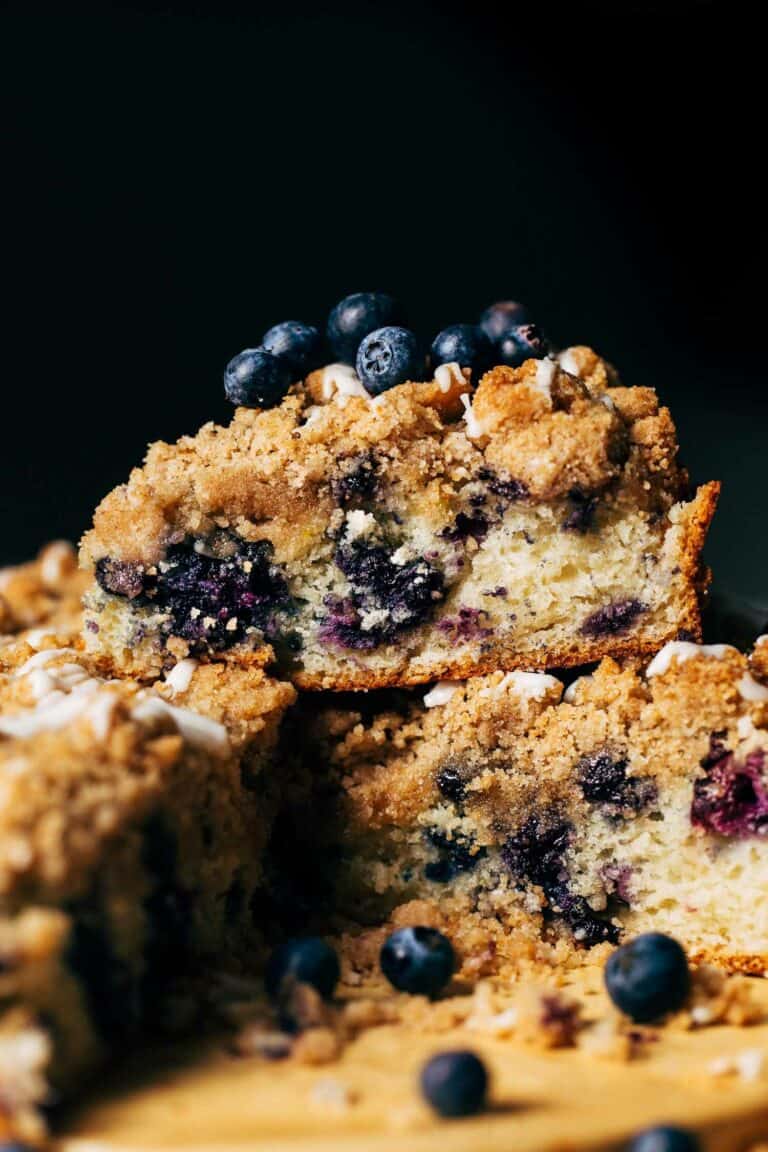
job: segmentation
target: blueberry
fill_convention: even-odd
[[[423,1066],[420,1079],[423,1095],[435,1111],[443,1118],[475,1115],[485,1107],[488,1087],[488,1073],[482,1060],[471,1050],[445,1051],[433,1057]]]
[[[358,375],[369,392],[376,395],[410,379],[418,379],[423,374],[424,360],[420,355],[417,337],[408,329],[390,326],[379,328],[367,335],[361,343],[357,353],[356,368]]]
[[[637,1134],[628,1145],[627,1152],[700,1152],[701,1145],[698,1139],[692,1132],[673,1126],[660,1126],[647,1129]]]
[[[353,364],[360,344],[365,337],[375,330],[397,322],[399,309],[391,296],[380,292],[354,293],[340,301],[331,312],[327,324],[326,339],[335,360]]]
[[[491,361],[491,344],[484,332],[477,326],[469,324],[456,324],[443,329],[434,340],[431,347],[431,361],[433,368],[439,365],[454,362],[478,372],[484,371]]]
[[[318,366],[320,362],[321,342],[320,333],[316,327],[297,321],[287,321],[271,327],[263,338],[262,347],[287,364],[295,378],[303,377]]]
[[[605,985],[611,1000],[619,1009],[637,1023],[647,1023],[679,1009],[686,999],[690,988],[690,975],[686,955],[680,944],[672,938],[660,933],[648,933],[639,936],[616,950],[608,959],[604,972]]]
[[[540,359],[547,355],[550,349],[550,345],[537,326],[533,324],[525,324],[508,330],[497,343],[496,348],[497,359],[501,363],[514,367],[520,366],[528,359]]]
[[[279,404],[286,394],[291,383],[292,373],[286,362],[263,348],[243,350],[229,362],[224,372],[224,384],[226,397],[235,405],[249,407],[271,408]]]
[[[449,983],[455,967],[455,953],[449,940],[435,928],[419,926],[403,928],[395,932],[385,941],[380,954],[380,962],[383,973],[392,985],[400,991],[434,997]]]
[[[337,954],[323,939],[316,937],[289,939],[272,954],[265,973],[265,987],[271,998],[278,997],[286,979],[311,985],[323,998],[328,999],[332,996],[340,976],[340,968]]]
[[[647,610],[647,605],[635,599],[631,598],[614,601],[590,614],[582,623],[580,627],[581,634],[597,638],[608,635],[618,635],[625,632],[632,627],[638,617]]]
[[[500,301],[490,306],[482,313],[479,326],[492,343],[497,343],[505,334],[511,328],[526,324],[530,322],[529,310],[523,305],[514,301]]]

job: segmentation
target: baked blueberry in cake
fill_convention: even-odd
[[[304,689],[361,689],[460,678],[497,669],[563,667],[611,656],[649,655],[681,631],[699,637],[699,597],[705,578],[699,557],[719,487],[711,482],[692,494],[677,458],[675,426],[651,389],[621,387],[612,369],[587,347],[570,348],[556,356],[534,325],[519,322],[493,344],[483,329],[457,324],[435,339],[429,369],[417,337],[399,324],[390,300],[358,293],[329,323],[330,347],[356,364],[338,362],[315,371],[318,333],[295,321],[283,326],[269,348],[248,349],[227,366],[226,391],[239,406],[229,426],[205,425],[196,435],[151,446],[144,465],[102,502],[82,546],[82,560],[94,579],[87,598],[86,638],[89,650],[116,671],[148,678],[186,657],[242,663],[275,660],[280,673]]]
[[[132,1042],[156,1019],[172,981],[205,965],[252,961],[261,944],[260,928],[251,911],[254,894],[263,880],[263,853],[278,795],[269,778],[282,716],[296,695],[290,685],[270,680],[261,669],[179,663],[165,681],[149,687],[127,679],[106,681],[79,648],[77,633],[49,615],[40,626],[5,637],[0,645],[0,1121],[9,1111],[22,1132],[33,1130],[36,1107],[58,1101],[85,1082],[91,1069]]]
[[[768,921],[762,896],[768,876],[768,644],[758,643],[749,659],[730,646],[669,642],[646,667],[607,659],[565,688],[560,679],[550,674],[515,671],[434,686],[422,699],[377,700],[377,695],[305,705],[308,755],[319,780],[311,815],[296,819],[298,840],[314,862],[315,892],[324,892],[315,875],[325,861],[325,898],[346,938],[350,963],[361,963],[370,939],[369,961],[380,943],[382,922],[431,925],[443,930],[457,949],[465,972],[513,968],[525,956],[565,958],[648,931],[666,932],[682,942],[692,958],[758,974],[768,967]]]

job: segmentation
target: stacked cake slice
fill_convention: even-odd
[[[371,384],[382,360],[328,365],[276,390],[266,351],[249,352],[248,364],[267,365],[273,384],[223,428],[210,424],[174,445],[154,444],[141,468],[101,503],[82,549],[83,574],[60,544],[26,567],[0,573],[0,976],[0,1111],[27,1116],[26,1107],[78,1086],[87,1070],[154,1018],[171,974],[222,962],[260,969],[266,932],[315,929],[338,940],[348,972],[372,967],[392,925],[434,924],[449,934],[466,976],[512,971],[520,962],[567,963],[649,927],[674,934],[698,957],[750,972],[768,965],[768,925],[757,897],[768,876],[762,838],[768,831],[768,647],[757,646],[749,660],[733,649],[701,647],[700,599],[708,579],[700,554],[718,494],[717,482],[692,491],[677,458],[675,425],[650,388],[622,388],[611,368],[587,347],[497,364],[473,383],[470,368],[439,362],[424,380]]]
[[[644,670],[608,659],[567,687],[554,675],[516,671],[438,685],[423,697],[333,701],[305,709],[305,758],[320,764],[311,821],[298,812],[289,851],[293,859],[313,860],[314,902],[333,914],[352,968],[372,962],[392,925],[424,923],[441,928],[455,944],[467,974],[513,969],[530,957],[557,962],[579,951],[651,930],[666,932],[683,942],[692,958],[758,974],[768,969],[768,917],[763,896],[768,880],[768,643],[757,645],[749,661],[734,648],[670,641]]]
[[[275,655],[279,672],[304,689],[366,689],[464,677],[499,669],[573,666],[608,655],[649,655],[678,634],[699,635],[700,553],[719,489],[713,482],[692,493],[678,464],[674,424],[650,388],[620,388],[603,360],[580,347],[561,355],[493,369],[474,388],[457,365],[441,365],[432,381],[401,384],[373,397],[343,365],[316,372],[268,411],[240,408],[228,428],[206,425],[196,436],[151,447],[145,465],[102,501],[82,551],[96,578],[87,599],[86,639],[90,650],[120,673],[149,677],[186,655],[238,663]]]

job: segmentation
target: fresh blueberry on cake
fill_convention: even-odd
[[[295,378],[300,378],[319,366],[321,350],[321,337],[317,328],[299,321],[287,321],[276,325],[269,329],[262,339],[262,347],[273,355],[283,360],[290,368]]]
[[[525,324],[507,329],[495,345],[499,362],[514,367],[521,366],[528,358],[541,359],[550,351],[549,343],[535,324]]]
[[[531,316],[525,305],[515,301],[507,300],[496,302],[485,309],[480,318],[480,327],[492,344],[497,344],[509,330],[531,322]]]
[[[227,364],[224,375],[225,394],[233,404],[269,408],[279,404],[287,393],[292,374],[289,362],[264,348],[253,348],[242,351]]]
[[[389,326],[375,330],[363,339],[357,351],[356,362],[357,373],[368,393],[374,397],[423,373],[423,359],[416,336],[408,329],[395,326]]]
[[[326,329],[326,341],[333,355],[340,362],[354,364],[360,344],[373,330],[399,324],[400,310],[392,297],[383,292],[361,292],[347,296],[334,307],[329,316]]]
[[[242,352],[227,369],[227,392],[239,406],[229,426],[206,425],[194,436],[152,446],[144,464],[101,502],[82,547],[81,561],[93,576],[87,597],[86,642],[94,657],[117,672],[150,679],[184,658],[274,665],[300,688],[339,690],[412,685],[499,670],[577,666],[604,657],[648,656],[679,634],[700,635],[699,599],[707,581],[700,554],[719,488],[711,482],[690,495],[686,473],[678,464],[675,425],[651,389],[621,387],[609,366],[587,348],[570,348],[553,358],[530,325],[507,330],[518,343],[514,368],[502,363],[477,376],[457,346],[458,362],[440,363],[426,375],[419,339],[409,330],[385,322],[395,310],[389,298],[367,297],[340,305],[330,328],[355,343],[357,369],[336,362],[295,381],[288,363],[307,331],[292,321],[267,333],[272,348]]]
[[[435,337],[431,347],[431,362],[433,369],[444,364],[456,363],[462,368],[468,368],[475,372],[482,373],[492,360],[492,353],[490,341],[480,326],[468,324],[456,324],[444,329]]]

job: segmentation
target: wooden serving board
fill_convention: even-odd
[[[223,1042],[168,1048],[134,1058],[113,1081],[100,1086],[97,1096],[70,1117],[57,1145],[59,1152],[143,1152],[184,1148],[204,1152],[388,1152],[554,1152],[620,1149],[638,1129],[665,1121],[696,1129],[707,1152],[742,1152],[768,1140],[768,1022],[748,1027],[713,1026],[690,1032],[665,1029],[630,1062],[601,1058],[580,1049],[543,1050],[508,1039],[493,1039],[459,1028],[438,1035],[393,1025],[365,1031],[333,1064],[318,1067],[230,1056]],[[471,1047],[483,1055],[493,1073],[492,1106],[483,1116],[446,1122],[434,1118],[422,1102],[417,1087],[418,1070],[427,1056],[450,1047]],[[765,1066],[752,1081],[738,1074],[714,1075],[710,1065],[726,1056],[736,1060],[746,1053],[765,1054]],[[591,1008],[602,996],[594,981],[582,989]],[[768,982],[755,982],[756,991],[768,1007]],[[754,1073],[759,1055],[746,1061]]]

